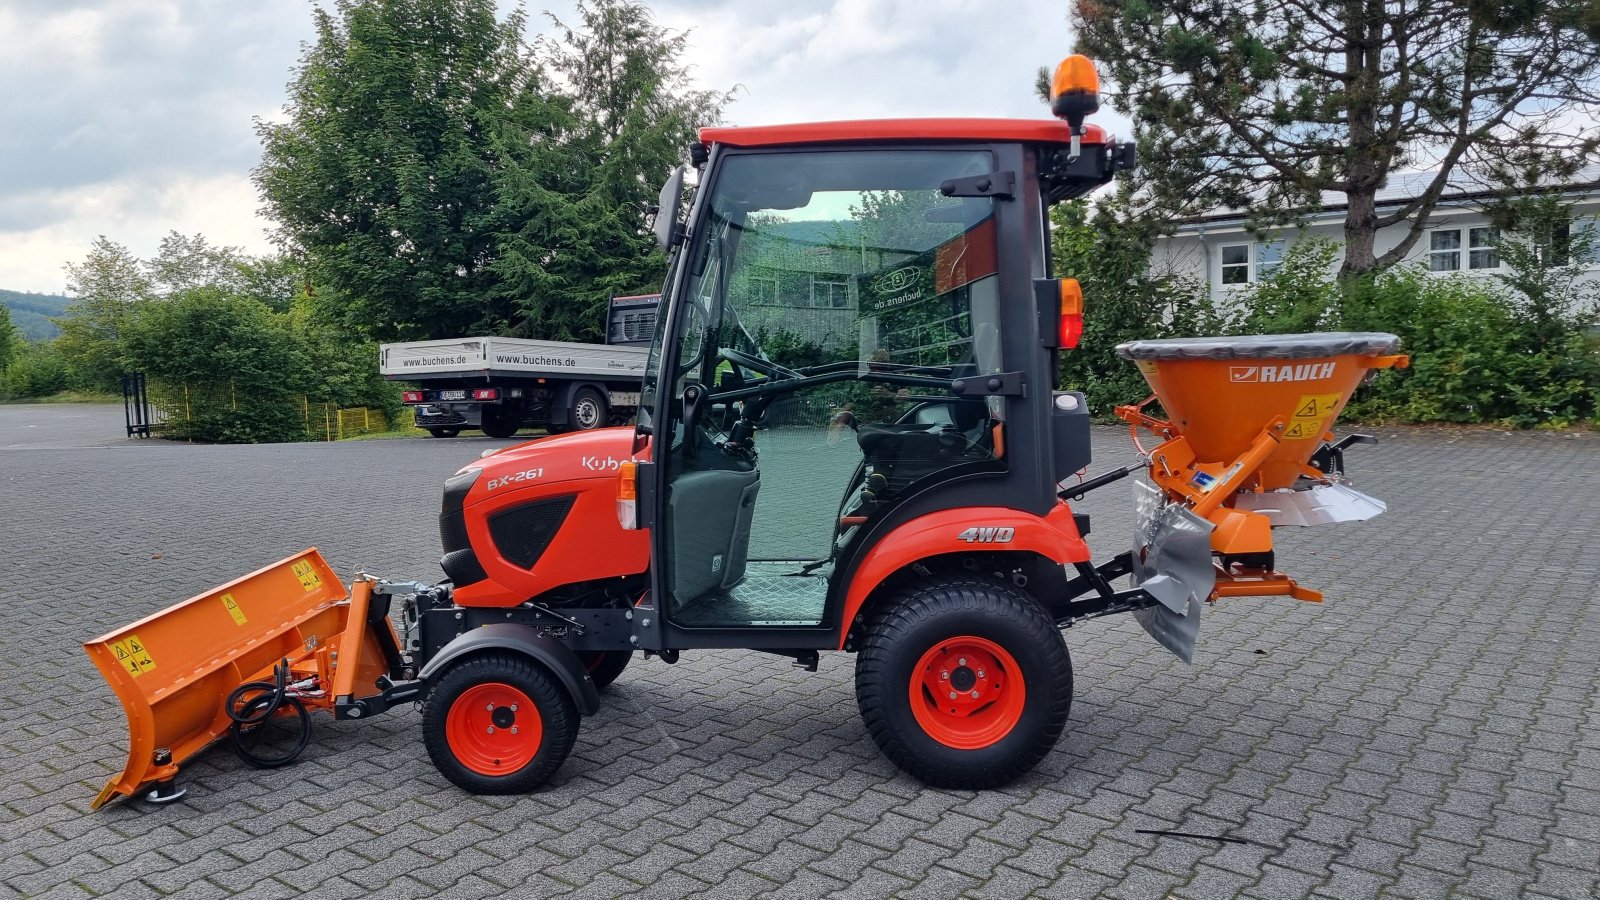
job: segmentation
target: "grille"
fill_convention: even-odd
[[[444,556],[441,560],[441,566],[456,585],[463,586],[483,580],[487,577],[471,547],[466,527],[463,505],[465,497],[481,472],[478,468],[470,470],[446,480],[439,522]]]
[[[490,533],[501,556],[523,569],[532,569],[554,537],[576,500],[576,494],[548,498],[524,504],[491,516],[489,520]]]

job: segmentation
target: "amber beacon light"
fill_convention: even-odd
[[[1071,128],[1071,157],[1076,158],[1079,151],[1079,140],[1083,133],[1085,119],[1099,109],[1099,78],[1093,62],[1085,55],[1075,54],[1066,58],[1056,67],[1051,82],[1051,110],[1055,116],[1066,121]]]

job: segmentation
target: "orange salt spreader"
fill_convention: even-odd
[[[1141,427],[1165,440],[1146,453],[1150,483],[1136,487],[1138,525],[1132,564],[1135,581],[1161,603],[1135,613],[1152,636],[1186,660],[1191,658],[1201,602],[1229,596],[1285,595],[1316,602],[1323,596],[1275,569],[1272,527],[1365,520],[1385,510],[1384,503],[1350,488],[1343,480],[1343,451],[1352,444],[1376,442],[1366,435],[1351,435],[1334,443],[1331,427],[1357,387],[1379,369],[1408,365],[1395,335],[1383,333],[1324,333],[1130,341],[1115,348],[1118,355],[1135,362],[1155,393],[1137,405],[1116,407],[1116,415],[1130,423],[1136,446]],[[1143,410],[1157,401],[1169,418],[1160,420]]]

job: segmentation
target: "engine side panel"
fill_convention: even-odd
[[[644,573],[649,565],[649,532],[622,530],[616,512],[619,464],[631,458],[632,429],[614,428],[540,439],[500,451],[462,470],[448,482],[440,525],[446,552],[443,564],[456,585],[455,602],[468,607],[511,607],[563,585]]]

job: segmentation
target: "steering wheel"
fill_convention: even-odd
[[[719,347],[718,352],[719,357],[742,367],[747,368],[775,380],[784,380],[804,377],[800,373],[759,357],[726,347]]]

